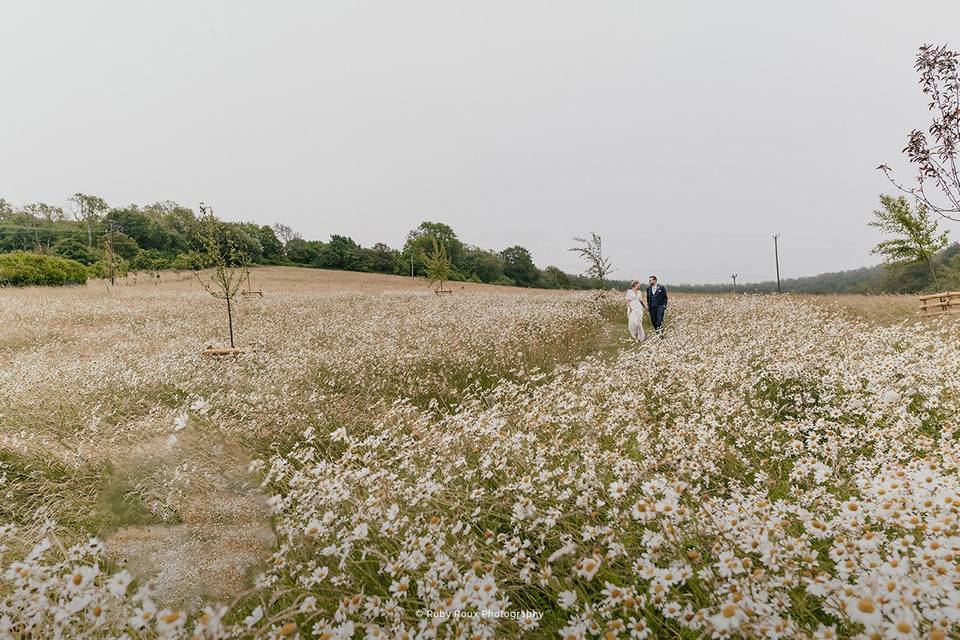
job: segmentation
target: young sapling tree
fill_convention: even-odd
[[[445,291],[443,285],[450,278],[452,267],[450,258],[443,244],[438,243],[436,239],[432,237],[432,248],[431,252],[422,254],[422,259],[430,284],[438,283],[439,287],[436,291],[441,292]]]
[[[197,271],[196,275],[201,284],[210,295],[226,302],[230,345],[231,349],[235,348],[233,321],[233,305],[240,290],[250,262],[249,256],[236,240],[214,215],[212,209],[201,203],[200,208],[201,215],[198,219],[197,236],[200,246],[201,265],[208,271]]]
[[[568,250],[581,256],[587,264],[584,276],[597,280],[600,288],[603,288],[605,278],[613,271],[611,260],[603,254],[601,237],[592,231],[589,239],[578,237],[572,239],[579,244]]]
[[[874,212],[876,219],[868,224],[883,232],[898,236],[892,239],[881,241],[871,252],[885,257],[885,265],[892,268],[920,262],[924,263],[928,267],[936,290],[940,288],[938,277],[932,259],[935,253],[945,247],[948,241],[946,232],[938,233],[937,220],[931,219],[927,207],[921,203],[912,208],[907,198],[881,195],[880,200],[883,208]]]

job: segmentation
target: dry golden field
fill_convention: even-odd
[[[628,341],[621,296],[453,284],[454,294],[439,299],[421,279],[304,269],[257,268],[250,282],[265,295],[238,301],[236,336],[253,351],[223,360],[200,355],[205,346],[226,343],[225,310],[188,273],[58,289],[0,290],[0,576],[0,634],[15,637],[563,637],[945,637],[960,632],[960,372],[956,322],[946,318],[918,322],[912,297],[673,296],[664,340]]]

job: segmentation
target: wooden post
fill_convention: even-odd
[[[228,318],[229,329],[230,339],[230,344],[231,348],[235,348],[234,341],[234,335],[232,321],[231,296],[227,295],[226,300],[227,304]]]

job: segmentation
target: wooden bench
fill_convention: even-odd
[[[246,296],[256,296],[263,297],[262,290],[241,290],[241,295]]]
[[[921,304],[920,311],[921,316],[930,316],[945,313],[960,313],[960,292],[944,292],[940,293],[924,295],[918,298]]]
[[[452,294],[454,290],[450,289],[435,289],[434,292],[437,296],[439,296],[447,294]]]

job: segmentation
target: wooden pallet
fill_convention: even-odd
[[[201,352],[202,356],[215,357],[223,357],[236,356],[247,353],[251,353],[254,349],[250,348],[220,348],[208,347]]]
[[[921,304],[919,313],[923,316],[928,316],[946,313],[960,313],[960,292],[943,292],[941,293],[923,295],[918,298]]]

